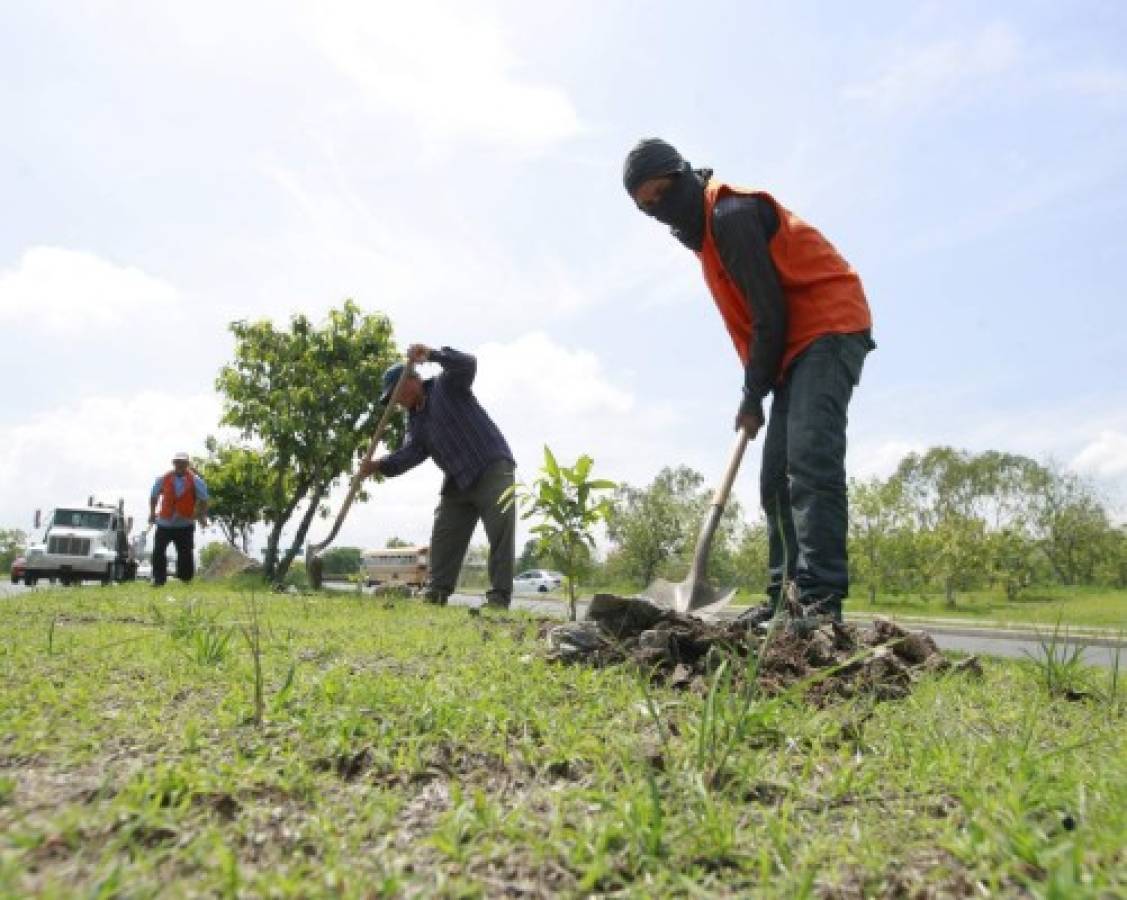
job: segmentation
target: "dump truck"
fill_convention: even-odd
[[[107,584],[117,581],[132,581],[136,575],[138,563],[130,537],[132,518],[125,515],[123,500],[114,505],[96,502],[92,496],[85,505],[64,506],[50,510],[45,518],[37,509],[34,521],[35,529],[44,529],[39,538],[30,544],[25,555],[26,564],[23,578],[26,584],[33,585],[40,579],[56,579],[64,585],[91,580]]]

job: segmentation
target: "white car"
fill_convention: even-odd
[[[558,589],[562,584],[563,576],[559,573],[548,570],[535,569],[522,572],[514,578],[514,594],[546,593]]]

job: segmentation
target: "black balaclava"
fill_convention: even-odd
[[[623,184],[630,195],[644,182],[658,177],[673,176],[673,181],[659,202],[645,212],[670,227],[671,233],[688,248],[696,252],[702,249],[705,232],[704,187],[712,173],[710,169],[694,170],[673,146],[658,138],[641,140],[628,154],[624,163]]]

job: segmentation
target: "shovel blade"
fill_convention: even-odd
[[[728,605],[735,593],[735,588],[716,589],[705,580],[692,581],[688,579],[679,583],[674,583],[658,578],[641,594],[658,605],[681,613],[694,612],[705,615],[715,614]]]

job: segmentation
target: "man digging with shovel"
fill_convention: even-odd
[[[845,471],[847,408],[867,354],[873,348],[870,310],[858,275],[821,233],[788,211],[766,192],[735,187],[714,178],[711,169],[693,169],[669,143],[646,138],[629,151],[624,164],[624,186],[641,211],[670,227],[672,234],[700,258],[704,277],[745,369],[735,426],[754,438],[763,425],[762,398],[774,393],[762,456],[760,492],[769,530],[769,602],[751,615],[765,621],[778,608],[784,583],[793,584],[802,616],[828,616],[840,622],[848,585],[847,551],[847,491]]]
[[[433,362],[442,367],[442,374],[424,381],[411,371],[402,381],[396,403],[409,412],[407,434],[401,449],[361,465],[360,476],[392,477],[404,473],[431,456],[445,475],[434,517],[430,546],[431,573],[425,599],[443,606],[454,591],[460,569],[477,522],[482,520],[489,543],[488,571],[491,587],[486,596],[488,607],[509,608],[512,596],[516,514],[513,504],[503,511],[497,500],[514,481],[515,462],[505,438],[473,394],[472,385],[477,370],[475,357],[446,347],[436,351],[417,343],[407,350],[411,363]],[[388,403],[404,369],[402,363],[390,367],[383,376],[381,404]]]

